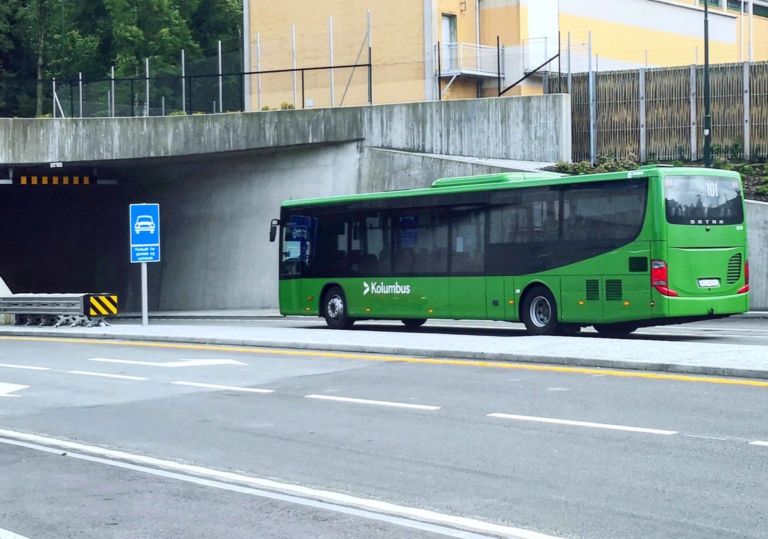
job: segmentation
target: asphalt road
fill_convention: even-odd
[[[627,338],[631,340],[654,340],[662,342],[687,342],[737,344],[768,346],[768,319],[733,317],[686,324],[641,328]],[[430,320],[422,327],[416,330],[404,328],[399,321],[362,321],[355,324],[354,328],[371,331],[392,332],[418,332],[438,334],[442,333],[476,335],[505,336],[512,337],[528,335],[521,323],[496,322],[492,321],[476,321]],[[325,322],[317,317],[271,317],[243,318],[221,317],[215,318],[178,316],[171,318],[152,318],[152,325],[217,325],[246,327],[302,328],[320,330],[327,330]],[[590,326],[582,330],[581,335],[585,338],[601,338]],[[136,319],[119,319],[113,322],[119,324],[136,324]]]
[[[542,372],[534,365],[466,365],[437,360],[427,363],[350,354],[165,345],[156,346],[0,338],[0,413],[0,528],[28,537],[424,537],[454,534],[459,526],[482,535],[530,531],[562,537],[765,537],[768,526],[768,420],[768,382],[626,373],[552,367]]]

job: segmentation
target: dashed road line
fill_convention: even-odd
[[[413,409],[427,411],[436,411],[441,409],[441,406],[425,405],[389,401],[387,401],[362,399],[356,398],[325,395],[309,394],[311,395],[305,395],[305,398],[310,399],[324,400],[348,403],[356,404],[369,405]]]
[[[253,393],[264,394],[274,393],[274,390],[257,388],[253,388],[233,386],[213,384],[185,381],[176,381],[170,382],[174,385],[186,386],[220,390]]]
[[[40,371],[48,371],[52,369],[46,367],[32,366],[28,365],[8,364],[0,364],[0,368],[21,369],[25,370]]]
[[[749,442],[749,445],[762,446],[768,447],[768,441],[764,441],[759,440],[755,441]]]
[[[89,358],[88,361],[121,364],[155,367],[170,368],[196,367],[207,366],[235,365],[244,366],[248,364],[231,359],[184,359],[168,362],[155,362],[106,358]]]
[[[88,376],[97,377],[117,379],[125,380],[138,381],[144,381],[148,380],[147,378],[134,376],[113,374],[97,372],[87,371],[71,370],[66,371],[62,371],[70,374]]]
[[[452,537],[498,536],[525,539],[552,539],[552,536],[521,528],[464,517],[331,491],[324,490],[200,466],[169,459],[164,459],[15,431],[0,428],[0,443],[61,455],[72,458],[229,491],[352,515]]]
[[[678,431],[674,431],[630,426],[580,421],[542,417],[518,415],[503,413],[490,413],[487,417],[497,418],[521,421],[554,424],[601,429],[614,430],[659,435],[673,435],[678,434]]]

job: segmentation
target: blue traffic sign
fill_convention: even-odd
[[[151,204],[131,204],[129,210],[131,263],[160,262],[160,214],[159,204],[153,203]]]

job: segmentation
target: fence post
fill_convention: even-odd
[[[330,80],[329,78],[330,88],[330,106],[333,107],[335,99],[335,91],[334,68],[333,70],[334,62],[334,45],[333,40],[334,36],[333,23],[333,17],[329,15],[329,62],[330,68],[329,72]]]
[[[220,39],[218,42],[218,90],[219,112],[223,114],[223,72],[222,49],[222,43]]]
[[[690,155],[691,161],[698,161],[698,147],[697,134],[698,130],[697,117],[697,66],[693,64],[690,68]]]
[[[751,157],[750,120],[751,113],[750,92],[750,72],[751,66],[747,61],[743,65],[743,151],[745,160],[749,161]]]
[[[571,32],[568,32],[568,66],[567,81],[567,85],[568,93],[571,94],[572,92],[572,58],[571,53],[572,55],[571,46]]]
[[[588,52],[589,56],[588,75],[589,114],[590,146],[590,161],[594,166],[597,156],[597,140],[596,95],[596,83],[595,74],[593,70],[592,57],[592,35],[590,30],[588,37]]]
[[[185,56],[185,51],[183,48],[181,51],[181,68],[182,102],[182,110],[186,115],[187,111],[186,90],[186,79]]]
[[[258,74],[257,77],[257,108],[260,112],[262,107],[261,103],[262,89],[261,66],[261,45],[260,32],[257,32],[256,36],[257,56],[257,60],[256,69]]]
[[[115,95],[115,71],[114,66],[111,66],[110,76],[111,80],[111,96],[110,94],[111,102],[110,101],[111,109],[111,117],[116,117],[115,102],[116,100]]]
[[[145,112],[144,116],[150,116],[150,79],[149,62],[149,58],[145,58]]]
[[[52,116],[55,120],[56,116],[56,80],[54,76],[52,79]]]
[[[80,72],[78,76],[79,92],[79,117],[82,118],[83,116],[83,81],[82,72]]]
[[[639,158],[641,162],[647,162],[647,148],[646,107],[646,69],[641,67],[638,71],[639,77],[639,128],[640,130],[639,135],[640,139],[639,142],[640,154]]]
[[[373,76],[372,72],[373,68],[372,59],[372,20],[371,11],[367,10],[367,19],[366,17],[367,27],[368,55],[368,101],[369,105],[373,105]]]
[[[296,71],[297,67],[296,52],[296,28],[294,23],[291,28],[292,57],[292,87],[293,103],[295,108],[297,101],[297,88]]]

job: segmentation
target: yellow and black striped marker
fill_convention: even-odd
[[[89,295],[86,305],[86,309],[89,316],[103,317],[108,316],[115,316],[118,312],[118,295],[102,294],[96,295]]]

